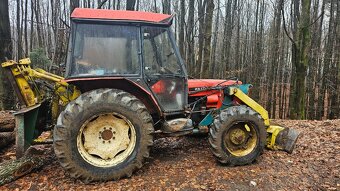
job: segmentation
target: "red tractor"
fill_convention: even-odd
[[[53,131],[53,144],[55,153],[60,163],[72,177],[81,179],[85,182],[113,180],[131,176],[134,171],[142,167],[144,159],[149,156],[149,150],[153,143],[153,135],[177,136],[198,133],[208,133],[212,152],[220,163],[231,165],[244,165],[252,163],[263,151],[264,147],[292,152],[299,133],[291,129],[270,125],[267,111],[247,95],[251,85],[235,80],[189,79],[182,59],[175,42],[171,29],[173,17],[169,15],[145,12],[86,9],[76,8],[71,17],[71,32],[69,40],[65,79],[39,69],[32,69],[27,59],[17,63],[13,61],[5,62],[2,66],[9,69],[9,76],[22,103],[26,107],[16,114],[18,131],[17,150],[19,157],[44,129],[40,126],[49,126]],[[43,79],[53,86],[49,94],[39,85]]]

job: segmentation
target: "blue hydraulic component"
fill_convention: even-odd
[[[205,117],[199,124],[199,126],[207,126],[213,123],[214,118],[213,113],[219,113],[219,111],[223,110],[231,106],[232,106],[232,97],[228,96],[230,95],[225,95],[224,98],[221,108],[218,109],[213,111],[210,111]],[[249,90],[252,86],[251,84],[241,84],[243,85],[239,85],[229,86],[230,87],[236,87],[240,89],[243,93],[248,94]],[[227,86],[226,88],[228,88]]]

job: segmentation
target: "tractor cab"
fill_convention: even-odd
[[[130,93],[140,99],[144,100],[144,104],[148,106],[151,111],[156,107],[159,115],[183,113],[187,100],[187,77],[185,69],[174,39],[171,29],[172,19],[171,15],[132,11],[121,11],[105,10],[83,9],[78,8],[71,14],[72,28],[67,59],[66,78],[67,81],[76,85],[82,92],[105,87],[121,89]]]

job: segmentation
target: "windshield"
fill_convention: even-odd
[[[140,74],[140,65],[138,59],[138,27],[134,26],[117,25],[83,24],[77,24],[76,29],[72,54],[70,72],[70,76],[103,75],[115,75],[136,74]]]
[[[172,75],[174,74],[181,75],[182,71],[179,60],[172,45],[168,30],[167,28],[153,27],[144,27],[143,34],[143,48],[144,60],[145,74],[150,75],[168,74]]]

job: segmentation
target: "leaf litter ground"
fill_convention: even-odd
[[[255,163],[247,166],[229,167],[218,164],[209,149],[209,145],[206,136],[194,137],[182,137],[162,138],[155,140],[150,156],[143,167],[130,178],[100,183],[84,184],[78,180],[70,178],[55,159],[51,146],[46,147],[47,158],[52,159],[50,163],[39,170],[1,187],[0,190],[243,190],[340,190],[340,120],[313,121],[283,120],[273,120],[277,124],[296,129],[301,132],[300,136],[293,154],[288,154],[284,152],[266,150]],[[0,162],[15,158],[15,148],[13,146],[0,152]]]

